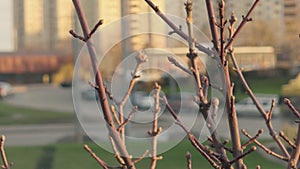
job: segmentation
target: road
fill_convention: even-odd
[[[79,132],[77,124],[47,124],[43,125],[35,125],[13,126],[0,126],[1,134],[5,134],[7,137],[7,145],[44,145],[57,142],[69,138],[76,136]],[[11,104],[41,109],[44,109],[74,113],[74,105],[73,105],[71,88],[62,88],[58,86],[54,86],[48,85],[44,86],[40,85],[34,85],[21,88],[18,88],[19,92],[13,97],[9,98],[5,101]],[[79,114],[78,115],[83,126],[91,137],[101,139],[101,136],[106,136],[105,123],[99,115],[99,108],[96,102],[83,100],[79,99],[76,110]],[[255,135],[259,129],[264,129],[264,134],[260,137],[269,137],[267,129],[263,120],[259,118],[243,118],[239,118],[239,129],[246,129],[251,135]],[[197,136],[202,130],[202,135],[206,136],[207,133],[202,129],[204,125],[203,120],[200,116],[197,118],[188,114],[187,114],[183,120],[187,124],[193,126],[192,130]],[[136,137],[140,137],[147,134],[145,133],[151,128],[151,124],[143,124],[142,127],[136,126],[134,122],[129,128],[131,131],[129,136]],[[226,138],[230,137],[226,114],[222,116],[218,127],[219,135]],[[178,131],[169,129],[171,127],[163,125],[163,130],[167,131],[165,141],[174,138]],[[281,129],[284,122],[278,118],[273,119],[273,127],[278,131]],[[173,117],[164,114],[163,112],[162,121],[171,125],[174,124]]]
[[[72,93],[71,88],[61,88],[60,86],[50,85],[44,85],[39,84],[35,85],[21,86],[14,87],[15,93],[15,95],[9,98],[5,99],[6,102],[11,104],[28,107],[45,110],[59,111],[64,112],[74,112],[74,108],[72,98]]]

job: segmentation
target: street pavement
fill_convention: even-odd
[[[20,146],[43,145],[52,144],[68,138],[74,138],[77,134],[81,135],[82,131],[77,123],[72,124],[55,124],[33,125],[9,126],[0,126],[0,134],[5,134],[7,138],[6,144],[10,146]],[[14,97],[8,98],[4,102],[16,105],[30,107],[39,109],[43,109],[67,112],[68,113],[74,113],[74,107],[73,105],[71,88],[62,88],[58,86],[46,85],[31,85],[33,86],[19,87],[17,88],[17,92]],[[85,130],[86,128],[90,137],[97,138],[106,137],[106,131],[103,119],[95,111],[95,106],[99,106],[95,102],[83,100],[80,103],[80,108],[76,111],[85,111],[79,116]],[[265,130],[261,137],[262,138],[271,138],[268,134],[267,128],[264,122],[261,118],[250,118],[244,117],[239,119],[239,129],[246,129],[253,137],[259,129]],[[205,130],[203,130],[204,122],[203,118],[200,116],[196,117],[189,114],[186,114],[182,120],[187,124],[193,126],[191,130],[198,136],[201,132],[206,136]],[[138,135],[146,135],[147,131],[152,128],[150,123],[146,124],[141,127],[132,123],[129,128],[130,132],[130,136],[134,137]],[[219,136],[226,138],[230,138],[230,135],[226,115],[220,118],[218,129]],[[280,131],[284,123],[282,119],[278,118],[274,118],[272,121],[276,131]],[[164,140],[168,140],[173,138],[173,136],[177,134],[177,131],[172,130],[168,130],[168,126],[163,126],[163,129],[168,131]],[[165,112],[162,116],[162,122],[173,124],[174,122],[173,118]],[[241,138],[246,138],[242,135]],[[195,124],[188,124],[192,122]]]

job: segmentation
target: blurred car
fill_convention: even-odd
[[[246,97],[248,98],[243,99],[235,104],[236,111],[238,116],[254,116],[252,117],[258,116],[256,117],[261,116],[261,114],[254,103],[250,97]],[[279,96],[275,95],[265,94],[257,94],[256,97],[266,112],[270,110],[273,98],[275,102],[275,106],[273,110],[273,117],[279,116],[280,112],[279,101]]]
[[[13,94],[12,86],[8,83],[6,82],[0,81],[0,97],[3,98],[5,97]]]
[[[99,98],[96,90],[90,86],[87,87],[82,90],[81,91],[81,97],[85,100],[98,100],[98,98]]]
[[[64,81],[60,83],[60,86],[64,88],[72,87],[72,81]]]
[[[132,93],[130,97],[132,105],[137,106],[139,110],[143,110],[151,108],[152,105],[154,105],[154,98],[150,96],[150,95],[143,91],[137,91],[133,93]]]

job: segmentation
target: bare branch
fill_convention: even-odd
[[[160,128],[158,128],[158,115],[160,111],[160,105],[159,107],[160,101],[160,96],[161,86],[156,83],[155,82],[154,90],[155,88],[155,93],[154,97],[155,101],[155,109],[153,111],[153,124],[152,131],[147,132],[152,136],[152,151],[151,160],[150,169],[155,169],[156,167],[157,160],[161,159],[159,158],[157,158],[157,137],[159,133],[163,130]]]
[[[263,131],[261,128],[256,135],[248,140],[248,141],[241,146],[242,149],[244,149],[250,144],[256,140],[263,132]],[[245,129],[242,129],[243,134],[245,131]]]
[[[259,140],[254,139],[254,142],[267,153],[281,160],[288,161],[288,158],[278,154],[268,148],[258,141]],[[245,131],[247,130],[242,130],[242,133],[247,137],[250,139],[254,138],[249,134]]]
[[[235,31],[235,24],[237,20],[237,19],[234,12],[233,11],[229,20],[230,25],[228,27],[229,35],[229,39],[232,37]],[[232,50],[232,43],[228,48],[231,50]]]
[[[225,15],[224,17],[225,9],[225,4],[224,0],[220,0],[219,5],[219,24],[218,24],[220,32],[220,51],[219,53],[222,64],[225,65],[225,53],[224,42],[225,44],[224,37],[224,29],[227,21],[224,19]]]
[[[129,123],[129,122],[137,111],[138,111],[137,107],[135,106],[128,116],[127,120],[126,118],[125,121],[121,124],[120,124],[117,130],[120,132],[124,127],[125,125]]]
[[[95,33],[99,26],[103,24],[103,20],[101,18],[95,25],[94,27],[89,34],[89,38]]]
[[[296,109],[289,99],[285,98],[284,100],[285,104],[289,105],[288,106],[296,116],[298,118],[300,118],[300,114],[299,111],[296,110]]]
[[[90,153],[91,156],[101,165],[103,169],[109,169],[109,168],[105,162],[101,159],[90,149],[88,145],[87,146],[85,143],[84,148],[88,153]]]
[[[124,106],[128,99],[138,78],[140,77],[137,73],[141,65],[147,61],[147,56],[141,51],[139,51],[139,52],[135,59],[136,59],[136,63],[135,68],[134,67],[132,74],[131,72],[132,78],[130,82],[129,86],[126,92],[126,93],[122,99],[118,104],[119,110],[119,121],[122,123],[124,123],[124,114],[123,110]],[[123,128],[119,128],[122,130],[118,131],[121,133],[121,137],[123,141],[124,145],[125,143],[125,129]]]
[[[125,161],[124,163],[123,157],[122,159],[118,151],[115,143],[112,137],[109,137],[111,143],[114,153],[115,157],[118,161],[120,165],[124,166],[125,165]]]
[[[215,157],[211,154],[204,151],[206,150],[199,145],[201,145],[194,136],[193,134],[189,133],[188,136],[189,140],[193,146],[197,149],[204,158],[206,158],[206,159],[212,166],[213,167],[216,169],[221,169],[222,167],[217,164],[213,159],[215,159],[212,157]]]
[[[299,160],[300,150],[300,123],[298,123],[298,127],[296,139],[295,144],[296,148],[292,150],[290,159],[289,160],[288,167],[287,167],[288,169],[293,168],[297,168],[298,160]]]
[[[290,156],[286,148],[283,144],[281,140],[279,138],[273,127],[271,120],[268,119],[268,115],[265,111],[261,104],[256,97],[253,92],[250,88],[244,76],[239,67],[233,52],[233,50],[229,50],[229,52],[228,53],[232,61],[238,75],[246,91],[256,106],[259,112],[260,112],[264,119],[268,128],[270,136],[273,138],[281,150],[288,159]]]
[[[216,21],[215,17],[214,12],[212,1],[213,0],[206,0],[206,5],[210,27],[212,37],[212,41],[217,52],[219,52],[219,47],[218,43],[219,37],[216,26]]]
[[[87,41],[85,38],[77,34],[74,30],[70,30],[69,32],[73,37],[82,41],[85,42]]]
[[[186,13],[187,13],[186,21],[188,29],[188,35],[189,39],[188,40],[190,53],[193,53],[194,51],[194,37],[193,32],[194,34],[193,29],[193,19],[192,10],[193,6],[191,1],[189,0],[187,0],[185,4]]]
[[[187,169],[192,169],[192,166],[191,155],[188,151],[186,154],[187,165]]]
[[[177,125],[178,125],[187,133],[189,140],[194,147],[196,148],[199,153],[205,157],[214,168],[222,168],[216,163],[221,163],[221,161],[213,155],[215,154],[210,152],[205,148],[205,146],[198,142],[198,141],[192,133],[190,133],[186,126],[183,123],[179,118],[177,114],[174,111],[168,102],[165,96],[164,95],[163,99],[166,104],[166,106],[168,110],[171,114],[175,120]]]
[[[89,38],[90,31],[87,22],[82,8],[79,0],[72,0],[82,29],[83,34],[85,39],[89,39],[86,43],[87,43],[87,46],[93,71],[95,75],[95,81],[97,86],[99,86],[98,90],[97,90],[99,97],[99,99],[103,113],[104,118],[107,124],[107,128],[109,131],[109,133],[113,140],[116,144],[117,149],[119,150],[123,157],[123,159],[125,163],[128,168],[135,169],[134,163],[133,163],[131,157],[130,159],[129,154],[124,143],[123,143],[121,138],[116,129],[112,115],[110,111],[110,107],[108,103],[101,73],[99,69],[98,68],[98,62],[97,60],[95,47],[94,47],[92,38]]]
[[[0,145],[1,156],[3,163],[3,168],[6,169],[10,169],[10,165],[11,166],[8,162],[5,151],[4,146],[6,137],[3,135],[1,136]]]
[[[185,68],[178,62],[177,61],[176,59],[171,56],[168,56],[168,58],[169,62],[173,64],[177,67],[185,72],[190,75],[192,75],[192,72],[189,70]]]
[[[271,120],[274,109],[275,105],[275,101],[273,98],[272,101],[270,109],[267,114],[267,120],[270,121]]]
[[[149,151],[147,149],[141,156],[134,161],[135,164],[139,162],[140,161],[145,158]]]
[[[237,157],[230,161],[231,165],[232,164],[238,161],[238,160],[243,158],[252,152],[256,150],[256,147],[254,146],[252,146],[249,150]]]
[[[296,145],[290,140],[289,139],[287,136],[286,137],[283,131],[280,131],[279,134],[280,138],[281,136],[294,150],[296,147]]]
[[[120,123],[118,116],[117,117],[117,113],[114,106],[112,104],[111,107],[111,111],[113,115],[115,121],[116,119],[117,124],[120,125],[121,125],[121,121]]]
[[[217,26],[219,27],[220,35],[220,40],[219,38],[220,44],[219,56],[223,66],[222,67],[224,71],[225,82],[226,88],[226,108],[228,115],[228,117],[227,115],[229,125],[230,133],[232,140],[232,149],[234,158],[236,158],[240,156],[243,152],[241,148],[241,142],[240,137],[239,128],[234,102],[235,102],[235,98],[233,95],[233,90],[234,84],[231,82],[229,70],[229,64],[226,55],[227,52],[225,48],[224,32],[227,21],[224,16],[225,12],[225,4],[224,0],[220,0],[219,5],[219,22]],[[235,164],[237,169],[238,169],[242,168],[243,164],[243,160],[238,158],[238,162]],[[233,25],[233,21],[231,24],[232,27],[231,31],[234,31]]]
[[[243,20],[242,21],[234,33],[230,38],[225,47],[225,50],[229,49],[229,46],[230,48],[232,44],[239,34],[240,32],[247,22],[251,21],[251,19],[249,18],[255,8],[258,4],[260,0],[255,0],[254,4],[251,7],[247,13],[246,16],[243,16]]]
[[[151,0],[145,0],[145,1],[156,13],[163,21],[173,29],[173,31],[185,40],[188,41],[189,39],[188,35],[187,35],[177,26],[164,14],[160,11],[159,7],[154,4]],[[195,42],[195,46],[198,50],[203,52],[209,55],[210,56],[211,56],[215,53],[213,51],[205,47],[199,43],[197,42]],[[194,38],[193,40],[195,40]]]

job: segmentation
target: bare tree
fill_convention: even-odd
[[[162,158],[157,156],[157,137],[162,129],[158,127],[157,114],[160,111],[159,102],[164,102],[167,108],[179,126],[186,132],[188,140],[203,157],[210,163],[213,168],[224,169],[243,169],[247,168],[243,158],[247,156],[257,149],[256,146],[249,147],[250,143],[254,143],[267,153],[285,162],[288,169],[297,167],[298,160],[300,152],[300,125],[299,121],[300,114],[294,107],[289,100],[285,101],[295,115],[299,124],[298,132],[295,141],[289,140],[281,131],[278,135],[272,124],[272,114],[275,104],[274,100],[270,106],[269,111],[265,111],[260,103],[250,88],[243,74],[242,70],[237,63],[234,53],[234,49],[233,44],[246,24],[252,20],[250,16],[260,0],[255,0],[249,10],[243,17],[239,25],[235,26],[237,19],[233,12],[227,21],[225,14],[225,4],[224,0],[220,0],[218,4],[218,12],[214,10],[212,0],[206,0],[206,4],[211,35],[214,49],[207,48],[197,42],[194,37],[193,22],[193,5],[191,0],[187,0],[185,4],[186,14],[186,24],[189,31],[185,32],[164,14],[157,5],[150,0],[144,0],[153,10],[172,30],[172,32],[178,35],[188,43],[188,51],[186,55],[189,60],[191,66],[190,71],[184,68],[172,57],[168,61],[189,74],[194,78],[199,111],[203,116],[207,123],[210,134],[208,138],[210,145],[205,145],[199,142],[197,138],[190,132],[169,103],[166,97],[161,97],[159,94],[162,86],[154,84],[155,94],[155,108],[153,111],[153,128],[148,133],[152,138],[152,147],[150,168],[155,169],[157,161]],[[132,111],[127,119],[124,116],[123,107],[132,91],[133,87],[138,76],[136,73],[140,64],[144,63],[147,59],[141,52],[136,60],[137,62],[133,72],[131,82],[125,95],[120,102],[115,101],[109,90],[104,86],[101,73],[98,68],[95,49],[93,45],[92,35],[102,23],[101,19],[91,32],[87,25],[79,0],[73,0],[74,5],[81,25],[84,36],[77,35],[74,31],[69,31],[74,37],[86,42],[95,77],[96,84],[92,84],[99,96],[101,106],[112,146],[116,157],[121,166],[110,166],[99,157],[85,144],[85,148],[98,162],[104,168],[111,168],[115,167],[122,168],[134,169],[136,163],[143,159],[148,152],[148,150],[139,158],[135,160],[131,157],[126,147],[125,132],[124,128],[135,112],[137,108],[133,107]],[[222,142],[218,134],[214,117],[210,112],[211,106],[217,108],[219,104],[217,100],[211,99],[207,96],[208,88],[213,86],[206,75],[200,73],[198,65],[196,63],[197,54],[196,50],[212,55],[217,51],[217,57],[221,60],[220,69],[222,69],[225,84],[226,109],[232,143],[232,147],[227,147],[226,143]],[[281,151],[280,155],[258,141],[259,136],[263,132],[260,128],[255,136],[251,136],[245,129],[241,130],[244,135],[249,138],[247,142],[242,144],[235,107],[235,97],[233,94],[234,84],[231,80],[230,69],[232,69],[236,72],[246,91],[253,101],[261,114],[269,131],[270,135]],[[187,152],[187,168],[192,168],[191,155]],[[287,147],[283,144],[282,139],[292,148],[292,152],[287,152]],[[108,99],[113,100],[114,105],[109,105]],[[233,62],[233,67],[229,67],[229,60]],[[224,36],[227,29],[229,37]],[[217,18],[215,12],[219,13]],[[118,109],[113,108],[117,105]],[[258,164],[257,168],[261,168]]]

